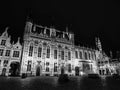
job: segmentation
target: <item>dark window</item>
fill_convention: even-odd
[[[71,64],[68,64],[68,71],[70,74],[71,70]]]
[[[46,67],[46,72],[49,72],[49,67]]]
[[[54,59],[57,59],[57,50],[54,50]]]
[[[47,47],[47,58],[50,58],[50,47]]]
[[[82,59],[82,52],[80,50],[79,55],[80,59]]]
[[[31,67],[32,61],[28,61],[27,70],[27,71],[31,71]]]
[[[89,59],[91,59],[91,54],[89,52]]]
[[[29,56],[32,56],[33,52],[33,47],[34,46],[30,45],[29,50]]]
[[[5,45],[6,44],[6,40],[2,40],[1,43],[1,45]]]
[[[57,72],[57,63],[54,63],[54,72]]]
[[[61,59],[64,60],[64,51],[61,51]]]
[[[46,62],[46,66],[49,66],[49,62]]]
[[[19,57],[19,51],[14,51],[13,53],[13,57]]]
[[[42,52],[42,48],[40,46],[38,49],[38,57],[41,57]]]
[[[0,50],[0,56],[2,56],[3,55],[3,51],[5,50],[1,49]]]
[[[0,66],[1,64],[1,59],[0,61]]]
[[[5,67],[7,67],[8,61],[9,60],[4,60],[3,65]]]
[[[78,53],[79,52],[75,51],[75,56],[77,60],[78,58]]]
[[[71,60],[71,52],[69,50],[68,55],[68,60]]]
[[[85,51],[85,57],[86,61],[88,58],[87,57],[87,53]]]
[[[6,50],[5,56],[10,56],[10,50]]]

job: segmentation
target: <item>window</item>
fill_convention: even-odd
[[[7,67],[8,61],[9,60],[4,60],[3,65],[5,67]]]
[[[61,59],[64,60],[64,51],[61,51]]]
[[[42,52],[42,48],[40,46],[38,49],[38,57],[41,57]]]
[[[0,56],[2,56],[3,55],[3,51],[5,50],[1,49],[0,50]]]
[[[14,51],[13,53],[13,57],[19,57],[19,51]]]
[[[57,63],[54,63],[54,72],[57,72]]]
[[[87,57],[87,53],[85,51],[85,57],[86,61],[88,58]]]
[[[1,43],[1,45],[5,45],[6,44],[6,40],[2,40]]]
[[[57,50],[54,50],[54,59],[57,59]]]
[[[46,67],[46,72],[49,72],[49,67]]]
[[[82,52],[80,50],[79,55],[80,59],[82,59]]]
[[[33,51],[33,47],[34,46],[30,45],[29,50],[29,56],[32,56]]]
[[[50,47],[47,47],[47,58],[50,58]]]
[[[1,64],[1,59],[0,61],[0,66]]]
[[[71,70],[71,64],[68,64],[68,71],[70,74]]]
[[[91,54],[89,52],[89,59],[91,59]]]
[[[31,71],[31,67],[32,61],[28,61],[27,70],[27,71]]]
[[[75,51],[75,56],[77,60],[78,58],[78,53],[79,52]]]
[[[49,62],[46,62],[46,66],[49,66]]]
[[[6,50],[5,56],[10,56],[10,50]]]
[[[71,60],[71,52],[69,50],[68,55],[68,60]]]

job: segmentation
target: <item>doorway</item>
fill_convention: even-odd
[[[75,75],[78,76],[79,76],[79,67],[75,67]]]
[[[3,68],[2,70],[2,74],[0,75],[5,76],[6,74],[6,68]]]

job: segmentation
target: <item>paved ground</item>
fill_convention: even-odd
[[[22,79],[19,77],[0,77],[0,90],[120,90],[120,80],[111,78],[108,78],[104,81],[103,81],[100,79],[96,79],[76,77],[70,77],[70,81],[66,83],[62,83],[62,84],[57,82],[58,78],[56,77],[28,77],[24,79]]]

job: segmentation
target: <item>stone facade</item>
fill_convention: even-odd
[[[79,75],[91,73],[98,73],[97,69],[96,56],[96,50],[94,49],[78,46],[77,47],[74,43],[74,34],[67,31],[65,32],[51,28],[44,27],[33,23],[31,21],[27,21],[26,24],[24,33],[24,37],[23,52],[21,64],[21,69],[20,73],[22,76],[22,73],[27,73],[27,75],[41,76],[42,75],[48,75],[52,76],[62,74],[60,73],[64,73],[70,75]]]
[[[15,44],[13,42],[11,45],[11,36],[8,36],[7,29],[8,31],[8,26],[5,31],[6,32],[2,32],[4,33],[0,36],[0,75],[5,75],[3,76],[7,75],[6,76],[13,74],[17,74],[15,75],[19,74],[19,70],[21,57],[22,47],[19,40],[21,39],[19,37],[18,40]]]

